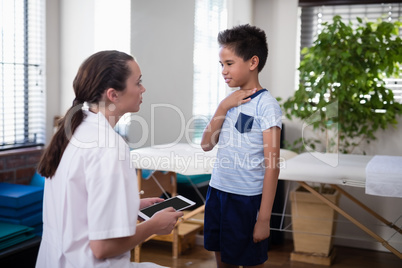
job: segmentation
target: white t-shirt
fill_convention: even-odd
[[[84,110],[86,117],[74,134],[63,155],[54,177],[45,181],[43,213],[43,235],[36,266],[40,268],[75,267],[79,268],[100,267],[132,267],[130,260],[130,253],[128,252],[117,257],[100,260],[95,258],[88,241],[129,236],[135,234],[139,201],[137,179],[134,169],[130,168],[129,148],[122,138],[115,132],[102,113],[95,114]]]

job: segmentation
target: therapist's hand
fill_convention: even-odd
[[[169,207],[154,214],[149,221],[152,221],[154,225],[155,223],[156,225],[156,230],[155,234],[159,235],[163,235],[170,234],[175,226],[177,222],[178,218],[182,217],[184,215],[183,212],[179,212],[174,209],[175,208]]]
[[[140,199],[140,209],[142,209],[146,207],[150,206],[156,203],[160,203],[160,202],[164,201],[164,199],[155,197],[156,198],[146,198]]]

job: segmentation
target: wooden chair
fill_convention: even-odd
[[[172,244],[172,254],[173,258],[177,258],[183,251],[194,246],[195,242],[195,235],[202,229],[202,225],[183,222],[204,211],[204,205],[194,210],[186,213],[177,223],[171,234],[167,235],[154,235],[148,238],[144,243],[152,239],[155,240],[171,242]],[[166,172],[156,171],[151,174],[149,178],[145,179],[142,176],[142,170],[137,170],[138,186],[141,192],[141,198],[154,197],[162,197],[168,193],[172,196],[177,196],[177,190],[176,173],[172,172]],[[131,262],[140,262],[140,254],[142,243],[131,250]]]
[[[141,170],[137,170],[138,188],[141,192],[141,198],[154,197],[162,197],[168,192],[171,196],[177,196],[177,178],[175,172],[169,172],[155,171],[147,178],[143,178]],[[168,198],[166,196],[163,198]]]

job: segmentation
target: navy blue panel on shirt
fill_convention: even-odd
[[[252,116],[247,115],[243,113],[240,113],[238,117],[237,121],[235,125],[236,129],[241,133],[249,132],[251,131],[254,119],[254,117]]]
[[[256,92],[250,96],[244,99],[250,98],[253,99],[254,98],[260,94],[268,90],[266,89],[262,89]]]

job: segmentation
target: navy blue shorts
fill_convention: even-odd
[[[209,187],[208,189],[205,207],[204,234],[204,247],[210,251],[219,251],[221,255],[221,261],[227,264],[249,266],[258,265],[264,263],[268,258],[268,239],[257,243],[253,243],[253,232],[261,202],[261,195],[253,196],[246,196],[233,194],[225,192]]]

